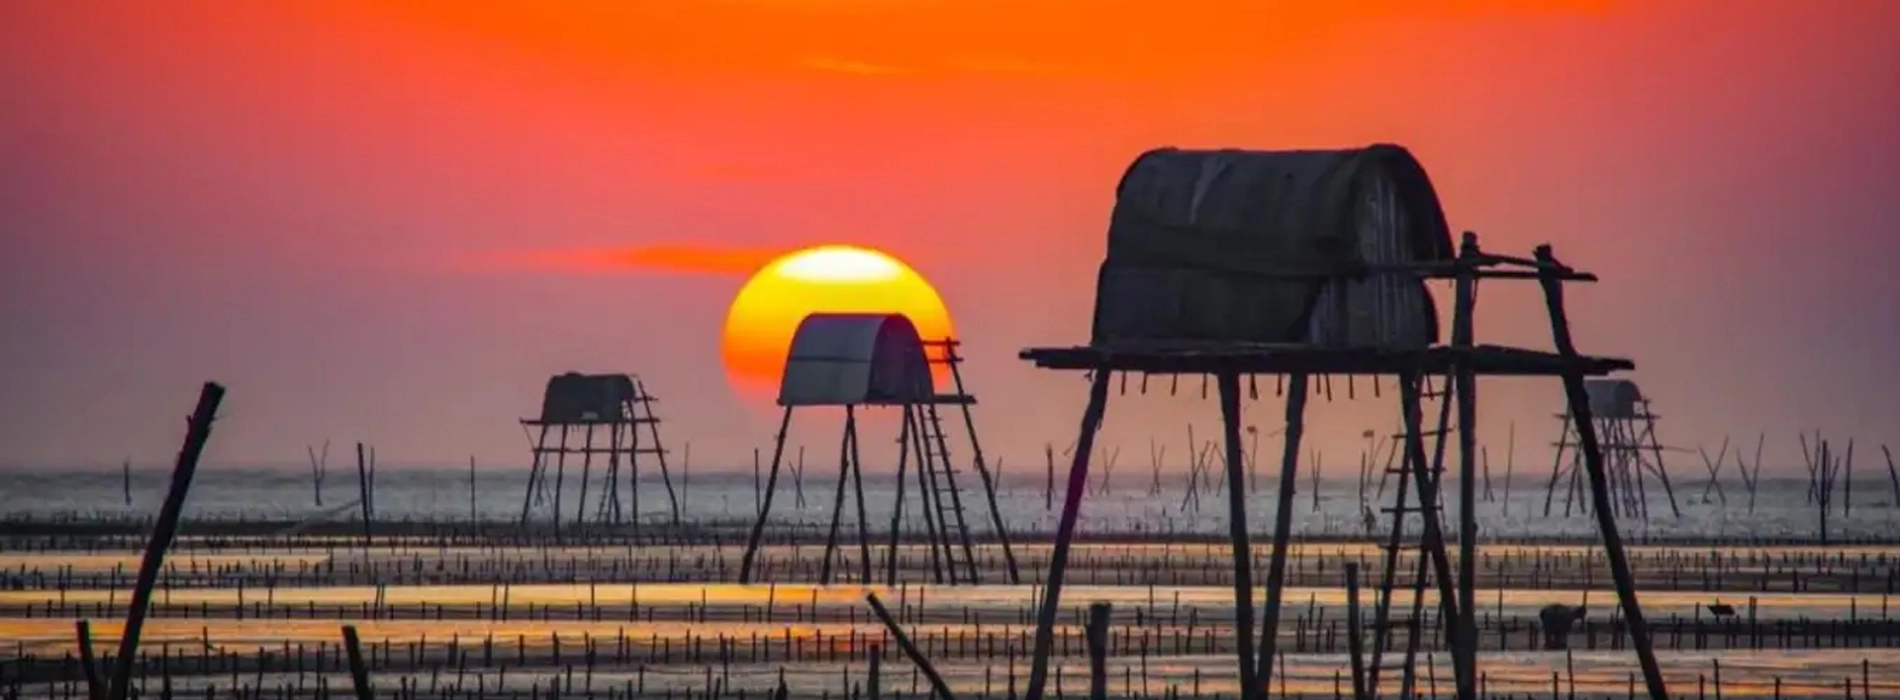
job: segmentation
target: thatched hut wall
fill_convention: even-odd
[[[1295,343],[1334,347],[1415,348],[1435,343],[1439,333],[1437,312],[1422,279],[1415,276],[1373,275],[1351,280],[1322,280],[1320,276],[1362,270],[1368,264],[1445,260],[1453,255],[1450,231],[1428,176],[1409,152],[1399,146],[1377,145],[1351,150],[1273,151],[1156,149],[1139,156],[1121,179],[1109,231],[1108,253],[1099,274],[1092,343],[1099,345],[1194,343]]]

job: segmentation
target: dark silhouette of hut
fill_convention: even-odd
[[[975,583],[980,579],[962,491],[937,406],[960,406],[973,464],[980,477],[992,525],[1003,547],[1011,584],[1019,579],[1007,532],[995,499],[994,484],[983,458],[970,408],[976,400],[963,389],[956,339],[923,340],[912,322],[902,314],[819,313],[802,319],[790,346],[778,397],[783,413],[760,506],[741,564],[740,581],[751,582],[756,553],[771,507],[793,412],[800,408],[842,407],[845,413],[838,487],[820,573],[820,583],[830,583],[848,485],[855,494],[859,548],[859,583],[873,581],[870,527],[858,457],[857,409],[895,406],[902,411],[901,446],[888,552],[882,567],[887,584],[897,585],[897,555],[906,490],[905,478],[912,459],[937,583]],[[950,394],[937,392],[931,370],[933,361],[947,364],[955,386]],[[938,350],[935,361],[928,349]]]
[[[1198,375],[1216,381],[1226,440],[1227,484],[1243,483],[1241,385],[1258,398],[1257,375],[1283,378],[1287,428],[1257,658],[1252,633],[1236,636],[1240,688],[1268,687],[1273,669],[1306,400],[1315,393],[1329,397],[1332,378],[1392,377],[1405,422],[1401,481],[1390,511],[1418,517],[1392,517],[1386,572],[1381,581],[1365,689],[1376,698],[1382,651],[1390,647],[1390,601],[1399,575],[1415,593],[1435,581],[1460,700],[1477,697],[1476,543],[1476,377],[1537,376],[1560,378],[1568,405],[1581,416],[1590,412],[1582,379],[1634,368],[1628,360],[1580,354],[1565,311],[1564,285],[1596,279],[1561,263],[1548,245],[1522,257],[1488,253],[1468,231],[1454,247],[1444,212],[1421,164],[1403,147],[1384,144],[1352,149],[1283,151],[1156,149],[1141,154],[1120,178],[1105,257],[1098,271],[1090,341],[1084,346],[1026,348],[1019,356],[1043,368],[1090,372],[1090,386],[1040,602],[1026,697],[1043,695],[1061,607],[1063,579],[1096,438],[1117,371],[1125,393],[1130,375]],[[1480,280],[1536,280],[1550,316],[1552,351],[1478,344],[1473,319]],[[1652,696],[1667,695],[1613,518],[1597,522],[1638,659]],[[1246,494],[1230,488],[1228,526],[1234,550],[1235,627],[1249,630],[1254,623]],[[1457,439],[1457,533],[1446,533],[1438,492],[1445,450],[1426,448],[1426,432]],[[1606,504],[1603,467],[1592,422],[1581,428],[1592,498]],[[1428,280],[1452,282],[1452,324],[1444,341]],[[1436,426],[1425,426],[1421,401],[1428,395],[1440,400]],[[1423,523],[1425,532],[1410,538],[1402,532],[1407,521]],[[1444,543],[1453,541],[1459,549],[1455,570]],[[1409,674],[1411,658],[1390,665]],[[1422,566],[1395,566],[1414,555]],[[1427,379],[1444,378],[1434,391]]]
[[[1295,343],[1329,347],[1423,348],[1438,339],[1438,315],[1422,278],[1415,276],[1370,276],[1342,280],[1377,265],[1449,261],[1454,253],[1449,229],[1431,184],[1418,162],[1402,147],[1381,145],[1355,150],[1269,152],[1162,148],[1143,153],[1122,176],[1109,230],[1108,251],[1098,278],[1092,345],[1196,342],[1279,344]]]
[[[520,421],[534,433],[533,458],[520,519],[526,525],[540,507],[558,530],[564,519],[568,458],[577,457],[581,467],[571,519],[576,525],[585,521],[591,505],[597,522],[608,524],[637,523],[639,504],[639,462],[642,455],[656,462],[666,491],[671,521],[678,524],[680,511],[667,468],[652,397],[639,378],[628,374],[586,374],[570,371],[548,379],[538,416]],[[597,460],[601,468],[595,481]],[[590,490],[596,500],[589,504]]]
[[[1658,417],[1650,410],[1650,400],[1633,380],[1625,378],[1586,379],[1584,386],[1608,471],[1614,475],[1610,482],[1615,513],[1622,516],[1648,519],[1651,482],[1659,486],[1674,516],[1681,516],[1663,456],[1665,449],[1660,443],[1656,429]],[[1551,515],[1557,486],[1561,483],[1566,487],[1564,516],[1582,512],[1587,505],[1580,499],[1585,490],[1577,430],[1572,412],[1566,411],[1558,415],[1563,427],[1546,493],[1545,516]]]

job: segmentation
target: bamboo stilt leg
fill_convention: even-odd
[[[785,443],[793,408],[789,406],[784,408],[780,426],[776,437],[774,454],[767,480],[763,503],[748,538],[748,544],[742,559],[740,575],[740,583],[751,583],[753,567],[765,524],[769,514],[783,456]]]
[[[1567,369],[1562,378],[1571,415],[1576,416],[1579,448],[1583,454],[1600,531],[1618,593],[1626,627],[1640,663],[1651,700],[1668,700],[1668,692],[1654,652],[1647,623],[1638,600],[1635,583],[1610,506],[1610,496],[1603,468],[1603,458],[1594,433],[1589,402],[1581,372]],[[1575,360],[1578,356],[1571,334],[1563,300],[1562,282],[1552,273],[1562,267],[1556,262],[1549,245],[1537,247],[1536,258],[1545,271],[1539,278],[1544,291],[1556,350],[1567,360]]]
[[[1242,453],[1240,393],[1238,375],[1234,373],[1222,373],[1217,378],[1226,446],[1226,470],[1229,507],[1229,526],[1233,557],[1236,635],[1237,670],[1243,695],[1250,698],[1265,697],[1266,691],[1254,682],[1256,670],[1253,659],[1253,617],[1251,565],[1251,549],[1247,529],[1244,457]]]
[[[1092,379],[1088,403],[1083,415],[1070,472],[1062,511],[1051,556],[1049,574],[1045,580],[1043,599],[1037,610],[1038,619],[1034,637],[1030,676],[1023,700],[1042,700],[1047,680],[1049,662],[1054,642],[1054,627],[1060,611],[1060,597],[1068,558],[1083,496],[1087,486],[1089,458],[1105,412],[1110,375],[1107,370],[1096,370]]]
[[[1297,485],[1297,466],[1304,430],[1305,407],[1310,393],[1308,375],[1295,373],[1289,378],[1286,395],[1284,445],[1272,545],[1270,553],[1258,644],[1258,659],[1254,677],[1257,687],[1247,689],[1244,696],[1251,698],[1269,693],[1273,670],[1272,665],[1277,648],[1277,630],[1279,621]]]

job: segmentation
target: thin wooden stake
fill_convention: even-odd
[[[1099,602],[1090,605],[1086,634],[1087,649],[1090,666],[1090,700],[1106,700],[1108,696],[1106,662],[1108,651],[1109,624],[1111,607],[1108,603]]]
[[[1370,700],[1367,682],[1367,676],[1363,651],[1363,634],[1361,617],[1359,567],[1358,562],[1346,562],[1345,567],[1348,612],[1348,638],[1350,662],[1355,700]]]
[[[1060,609],[1060,596],[1066,572],[1067,560],[1087,483],[1089,457],[1106,410],[1109,371],[1097,369],[1092,377],[1089,399],[1082,418],[1064,503],[1050,558],[1049,571],[1044,580],[1043,598],[1037,610],[1037,625],[1034,635],[1030,675],[1023,700],[1041,700],[1047,681],[1049,659],[1054,647],[1054,628]]]
[[[374,700],[374,695],[367,669],[360,647],[360,642],[356,628],[352,625],[343,625],[342,632],[349,670],[351,675],[354,692],[358,700]]]
[[[926,677],[937,696],[942,700],[956,700],[944,680],[932,664],[913,643],[874,593],[869,593],[866,598],[873,611],[909,659]]]
[[[102,698],[105,692],[94,655],[94,649],[92,641],[89,621],[81,619],[75,622],[77,644],[88,697],[94,700]]]
[[[1227,372],[1219,375],[1217,380],[1226,445],[1225,466],[1228,488],[1230,540],[1232,549],[1237,669],[1240,686],[1247,697],[1257,697],[1264,694],[1254,683],[1257,671],[1253,664],[1254,656],[1252,582],[1252,559],[1247,524],[1245,478],[1241,438],[1241,415],[1239,379],[1237,373]]]
[[[1564,371],[1562,378],[1573,424],[1579,437],[1578,446],[1583,453],[1594,510],[1632,645],[1636,651],[1651,700],[1668,700],[1667,687],[1655,655],[1647,623],[1640,606],[1635,583],[1615,520],[1604,467],[1604,458],[1598,442],[1582,373],[1573,366]],[[1564,305],[1562,283],[1555,273],[1563,267],[1557,262],[1549,245],[1542,245],[1535,250],[1540,269],[1539,280],[1545,294],[1555,348],[1564,361],[1574,363],[1580,358],[1573,341]]]
[[[195,409],[188,422],[188,431],[174,469],[172,482],[143,556],[118,651],[107,700],[125,700],[129,696],[132,671],[137,661],[137,646],[165,554],[176,535],[183,506],[200,457],[210,435],[212,424],[225,392],[224,386],[208,381],[203,386]]]

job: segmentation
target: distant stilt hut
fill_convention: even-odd
[[[847,486],[855,495],[859,551],[858,583],[874,582],[871,534],[859,461],[858,408],[895,407],[901,409],[900,452],[886,556],[880,569],[886,582],[895,585],[909,470],[914,476],[935,582],[952,584],[980,582],[972,534],[965,515],[968,508],[938,408],[941,404],[961,407],[971,463],[980,478],[993,530],[1003,546],[1010,584],[1019,582],[1015,561],[970,410],[976,399],[964,390],[956,339],[923,340],[912,322],[903,315],[819,313],[804,318],[793,336],[777,401],[783,409],[760,511],[752,528],[741,564],[741,582],[752,582],[763,530],[768,521],[794,409],[841,406],[846,414],[840,450],[840,473],[819,580],[830,584],[845,510]],[[932,363],[947,364],[954,385],[952,393],[937,393],[931,371]]]
[[[594,522],[609,525],[629,524],[637,528],[639,511],[639,461],[643,455],[656,463],[666,492],[669,520],[677,526],[681,509],[671,481],[652,396],[638,377],[627,374],[587,374],[568,372],[548,379],[538,416],[520,420],[533,434],[532,461],[520,517],[524,526],[542,516],[559,531],[564,519],[578,525],[587,521],[591,507]],[[569,457],[576,458],[580,469],[572,500],[567,500]],[[602,467],[596,475],[597,460]]]
[[[1619,378],[1587,379],[1585,387],[1609,477],[1614,513],[1622,517],[1648,519],[1650,481],[1656,482],[1675,517],[1681,515],[1664,460],[1664,449],[1657,437],[1656,425],[1658,417],[1649,409],[1650,401],[1633,380]],[[1563,426],[1546,495],[1545,516],[1552,514],[1555,493],[1561,483],[1565,487],[1564,516],[1584,513],[1588,505],[1584,499],[1587,488],[1582,469],[1583,456],[1578,449],[1578,432],[1571,412],[1566,411],[1557,415]]]

